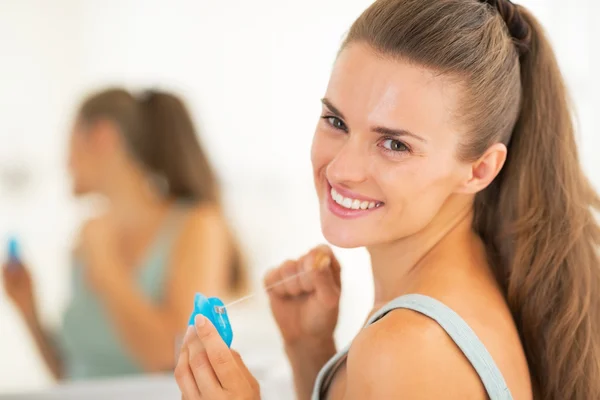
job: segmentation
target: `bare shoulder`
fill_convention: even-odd
[[[227,292],[231,243],[224,217],[220,209],[215,206],[202,204],[186,210],[182,230],[171,254],[170,265],[169,293],[182,299],[180,304],[185,308],[189,298],[196,292],[213,293],[222,296]]]
[[[217,206],[210,204],[198,204],[184,210],[182,217],[179,233],[175,241],[173,251],[171,255],[173,264],[184,269],[188,269],[188,265],[195,264],[194,269],[203,269],[198,266],[199,257],[204,257],[209,254],[217,253],[221,253],[229,241],[227,229],[222,212]]]
[[[213,270],[219,270],[219,268],[204,268],[209,265],[220,265],[227,262],[231,240],[227,224],[223,212],[217,205],[207,204],[199,204],[186,211],[180,236],[177,242],[173,255],[174,263],[183,266],[189,265],[198,270],[208,271]]]
[[[191,221],[200,222],[223,222],[223,213],[221,207],[215,204],[209,203],[202,203],[193,206],[189,212],[189,217]]]
[[[390,312],[383,318],[366,328],[357,336],[350,349],[347,362],[347,390],[348,398],[396,398],[400,393],[404,398],[417,399],[443,398],[448,399],[486,399],[485,390],[477,374],[460,350],[441,327],[434,321],[425,316],[411,310],[399,309]]]
[[[186,220],[184,225],[183,236],[190,240],[197,240],[201,238],[214,237],[219,237],[226,233],[226,225],[222,210],[217,205],[211,204],[200,204],[192,207],[187,213]]]

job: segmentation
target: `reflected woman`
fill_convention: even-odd
[[[97,194],[107,199],[107,208],[102,215],[85,223],[75,252],[72,283],[72,297],[67,309],[61,331],[53,336],[41,325],[35,305],[33,286],[27,268],[4,268],[4,284],[7,292],[19,309],[53,375],[60,379],[84,379],[169,370],[173,368],[176,337],[184,331],[191,311],[191,301],[195,292],[214,293],[226,298],[237,296],[245,290],[246,279],[238,247],[222,210],[215,176],[201,147],[191,118],[182,101],[173,94],[151,90],[138,97],[122,89],[107,89],[86,99],[80,107],[71,137],[69,163],[76,195]]]

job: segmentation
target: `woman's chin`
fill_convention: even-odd
[[[72,187],[72,193],[74,197],[82,197],[88,194],[89,192],[89,190],[85,187],[80,185],[74,184]]]
[[[322,228],[322,233],[327,242],[336,247],[349,249],[354,248],[362,247],[366,245],[365,239],[356,234],[356,232],[351,232],[347,230],[341,229],[338,227],[329,227],[324,225]]]

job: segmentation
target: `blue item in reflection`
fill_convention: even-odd
[[[19,246],[18,240],[14,237],[10,237],[8,241],[7,249],[8,263],[9,266],[16,266],[20,265]]]
[[[194,308],[189,320],[189,325],[194,325],[196,315],[201,314],[211,321],[211,322],[216,328],[221,337],[228,347],[230,347],[233,337],[233,333],[226,310],[222,301],[215,297],[208,298],[198,292],[194,299]]]

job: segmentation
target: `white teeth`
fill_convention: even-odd
[[[379,206],[381,203],[362,201],[357,199],[353,199],[345,197],[340,194],[334,189],[332,188],[330,193],[333,200],[338,204],[346,208],[351,209],[357,210],[362,209],[362,210],[371,209]]]

